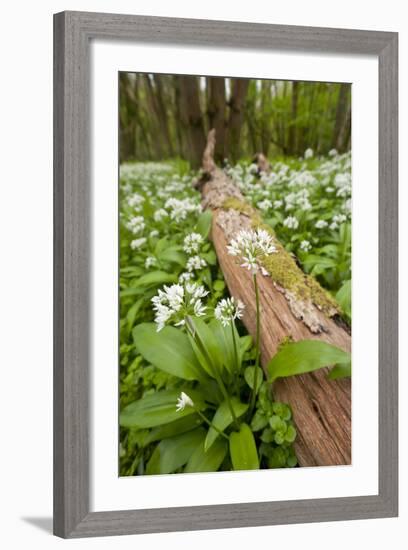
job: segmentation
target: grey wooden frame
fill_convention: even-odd
[[[54,288],[54,533],[63,538],[206,529],[387,517],[396,516],[398,507],[397,330],[397,270],[398,100],[398,33],[288,26],[79,12],[65,12],[54,15],[54,244],[55,261]],[[379,281],[381,290],[379,298],[379,494],[373,496],[253,503],[142,510],[91,512],[89,504],[89,362],[90,226],[89,142],[90,136],[89,105],[89,41],[98,38],[163,44],[179,44],[266,50],[270,49],[348,54],[366,54],[378,56],[379,64]]]

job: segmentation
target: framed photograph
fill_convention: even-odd
[[[54,15],[54,255],[54,533],[65,538],[387,517],[398,515],[397,390],[397,257],[398,37],[396,33],[73,12]]]

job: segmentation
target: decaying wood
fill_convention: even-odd
[[[315,466],[351,464],[351,383],[349,379],[333,381],[327,378],[328,369],[321,369],[316,372],[278,380],[274,386],[275,399],[291,404],[298,434],[295,444],[296,453],[301,466]],[[258,213],[246,203],[243,195],[231,179],[214,164],[213,157],[216,132],[210,131],[203,159],[202,205],[213,210],[212,238],[220,266],[231,294],[246,304],[243,321],[250,334],[255,335],[256,323],[256,307],[251,273],[239,266],[236,258],[227,254],[226,245],[239,230],[251,227]],[[339,322],[335,305],[324,308],[317,306],[307,294],[305,299],[300,299],[291,291],[283,287],[272,277],[258,275],[262,321],[261,326],[261,360],[264,368],[280,344],[289,337],[296,341],[306,339],[318,339],[335,345],[346,351],[351,350],[351,337],[344,323]],[[232,199],[246,206],[240,209],[225,207]],[[306,284],[310,278],[303,274]],[[295,269],[300,271],[294,262]]]

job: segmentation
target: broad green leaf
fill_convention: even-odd
[[[209,325],[218,343],[218,345],[221,351],[223,364],[230,373],[232,373],[240,368],[241,360],[241,356],[239,348],[235,353],[234,343],[234,339],[231,331],[234,330],[236,346],[239,346],[239,336],[234,323],[230,326],[224,327],[220,321],[214,318]]]
[[[347,362],[350,361],[350,354],[330,344],[316,340],[305,340],[297,342],[285,344],[270,361],[267,367],[271,382],[281,377],[286,377],[310,372],[325,367]]]
[[[337,267],[337,261],[331,258],[323,256],[312,255],[308,255],[303,261],[304,267],[308,268],[312,268],[318,267],[324,269]]]
[[[159,285],[167,283],[176,283],[178,279],[177,275],[157,270],[159,271],[154,271],[146,274],[142,276],[138,279],[136,283],[136,287],[147,287],[153,285]]]
[[[134,342],[139,352],[145,359],[158,368],[168,373],[183,379],[190,380],[199,380],[205,377],[189,342],[187,335],[174,327],[166,326],[158,333],[155,323],[143,323],[133,328],[133,336]]]
[[[180,247],[170,247],[162,251],[158,256],[159,260],[167,262],[177,263],[183,267],[185,267],[187,259],[185,253],[180,250]]]
[[[201,365],[211,377],[216,377],[217,372],[221,375],[223,361],[222,352],[217,340],[209,326],[201,319],[197,317],[188,317],[187,320],[188,325],[193,334],[193,336],[189,333],[189,339],[197,358]]]
[[[196,227],[196,231],[201,234],[205,240],[208,236],[210,232],[212,219],[212,212],[209,210],[205,210],[198,218],[198,219]]]
[[[333,380],[347,377],[351,377],[351,363],[349,360],[349,362],[337,365],[329,372],[328,377]]]
[[[196,428],[201,425],[203,421],[198,415],[193,414],[188,416],[185,416],[174,421],[157,427],[151,430],[147,436],[144,441],[144,445],[147,445],[152,442],[161,440],[190,431]]]
[[[217,258],[215,252],[212,250],[211,249],[208,253],[202,254],[202,256],[209,265],[216,265],[217,261]]]
[[[217,410],[212,420],[213,427],[210,427],[207,434],[205,442],[205,451],[209,450],[213,443],[220,436],[216,428],[221,431],[225,430],[233,421],[232,414],[227,401],[223,401]],[[248,404],[241,403],[237,397],[231,397],[230,400],[232,407],[237,418],[243,415],[248,410]]]
[[[157,446],[146,468],[146,474],[150,475],[155,474],[168,474],[173,472],[187,463],[187,462],[195,451],[204,441],[205,431],[202,427],[198,429],[176,436],[162,440]]]
[[[255,380],[255,367],[247,367],[244,372],[244,376],[245,380],[250,388],[254,390]],[[256,389],[256,393],[258,393],[260,387],[263,381],[263,371],[260,367],[256,367],[257,371],[257,379],[256,383],[257,387]]]
[[[339,290],[336,295],[336,299],[344,313],[345,313],[350,320],[351,316],[351,280],[349,280],[344,282],[344,283]]]
[[[156,244],[155,249],[154,251],[156,256],[158,255],[164,250],[169,247],[170,242],[169,241],[166,237],[162,237]]]
[[[218,279],[214,281],[213,286],[214,290],[218,292],[222,292],[224,290],[225,286],[225,285],[224,281]]]
[[[255,440],[252,432],[250,428],[247,424],[242,424],[239,432],[232,432],[230,435],[230,453],[232,465],[234,470],[252,470],[259,469],[259,462]]]
[[[184,470],[185,473],[204,472],[214,472],[218,470],[222,463],[226,455],[228,448],[228,442],[223,438],[219,438],[209,450],[205,451],[203,442],[199,445],[191,456]]]
[[[176,411],[177,400],[180,394],[180,390],[165,390],[149,395],[131,403],[124,408],[120,414],[120,426],[127,427],[150,428],[169,423],[195,413],[195,408],[187,406],[181,411]],[[188,394],[192,399],[197,409],[204,409],[205,405],[200,395],[193,390],[188,389]]]

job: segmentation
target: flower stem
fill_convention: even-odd
[[[260,353],[260,308],[259,291],[256,274],[254,274],[253,279],[256,301],[256,351],[255,366],[254,377],[253,381],[254,385],[251,395],[250,410],[250,414],[252,414],[255,404],[256,398],[256,394],[258,379],[258,372]]]
[[[204,422],[216,431],[218,432],[218,434],[222,436],[229,441],[229,437],[221,430],[215,426],[212,422],[207,419],[204,414],[195,407],[194,408],[194,409]]]

